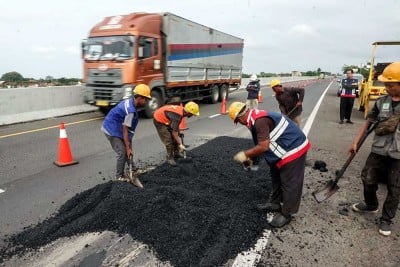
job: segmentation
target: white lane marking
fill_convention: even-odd
[[[213,118],[221,115],[223,114],[216,114],[209,116],[209,118]]]
[[[323,99],[326,93],[332,84],[333,82],[332,80],[331,82],[327,87],[321,96],[318,101],[307,120],[305,126],[303,127],[303,131],[306,136],[308,136],[310,130],[314,120],[316,116]]]
[[[0,189],[0,193],[4,193],[5,191],[6,190]]]
[[[250,267],[255,266],[255,264],[259,261],[261,257],[262,251],[264,251],[268,243],[268,239],[272,231],[265,229],[262,235],[257,241],[254,247],[245,252],[240,252],[242,253],[238,254],[234,261],[232,265],[232,267]],[[273,215],[272,213],[268,213],[267,216],[267,222],[271,222]]]

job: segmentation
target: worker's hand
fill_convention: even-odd
[[[242,164],[250,159],[246,156],[244,151],[241,151],[239,152],[235,155],[233,159],[235,159],[233,160],[239,163],[243,163]]]
[[[178,146],[180,152],[184,152],[186,149],[186,147],[182,144],[180,144],[179,147]]]
[[[296,104],[297,107],[302,106],[302,102],[300,101],[299,100]]]
[[[353,143],[349,150],[350,153],[355,153],[353,154],[357,153],[357,147],[358,149],[357,143]]]
[[[126,147],[126,153],[128,158],[131,158],[133,156],[133,152],[132,148],[128,147],[127,149]]]

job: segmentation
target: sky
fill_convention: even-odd
[[[258,0],[223,0],[205,1],[187,0],[183,1],[169,0],[117,0],[113,1],[87,0],[45,0],[25,1],[19,0],[9,1],[1,0],[0,5],[0,76],[11,71],[16,71],[26,78],[43,78],[50,76],[57,78],[82,78],[82,61],[80,55],[81,40],[86,38],[91,28],[105,17],[140,12],[169,12],[218,30],[244,39],[243,64],[243,73],[274,73],[315,70],[319,69],[338,74],[344,65],[358,65],[365,64],[370,60],[373,41],[400,41],[400,0]],[[400,61],[400,49],[392,47],[381,49],[382,58],[388,57],[389,61]]]

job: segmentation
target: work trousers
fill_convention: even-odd
[[[158,122],[155,120],[153,120],[156,129],[161,141],[165,146],[167,154],[167,159],[173,159],[174,157],[175,143],[176,143],[172,135],[171,130],[169,126]]]
[[[343,121],[344,119],[351,120],[352,111],[355,99],[356,98],[345,97],[341,97],[340,100],[340,120]]]
[[[272,193],[270,198],[270,202],[278,204],[282,203],[282,208],[281,213],[286,216],[294,214],[298,212],[300,205],[301,200],[304,177],[305,166],[306,158],[306,153],[299,158],[291,162],[286,164],[279,169],[274,165],[270,165],[270,170],[272,185]]]
[[[109,141],[113,150],[116,152],[116,178],[118,178],[124,176],[125,165],[128,161],[127,153],[126,150],[125,145],[122,139],[117,137],[111,136],[105,134],[106,137]]]
[[[258,99],[247,99],[246,102],[246,106],[250,109],[258,109]]]
[[[377,197],[378,183],[386,178],[387,188],[387,195],[383,205],[381,220],[391,221],[395,216],[399,204],[400,196],[400,159],[395,159],[388,156],[384,156],[374,153],[370,153],[362,170],[361,174],[364,190],[364,198],[366,204],[372,207],[378,207],[379,203]]]

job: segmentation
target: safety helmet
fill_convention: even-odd
[[[149,86],[148,86],[145,84],[137,84],[133,91],[134,95],[139,95],[145,97],[149,99],[151,99],[150,90]]]
[[[257,81],[257,75],[256,74],[252,74],[250,78],[250,81]]]
[[[400,82],[400,62],[394,62],[386,66],[381,75],[378,76],[378,80],[382,82]]]
[[[196,102],[191,101],[187,103],[186,103],[184,107],[184,110],[187,112],[196,116],[199,116],[199,108],[198,104],[194,103]]]
[[[246,105],[244,104],[246,103],[238,102],[234,102],[229,106],[228,113],[229,113],[229,117],[236,123],[237,118],[239,114]]]
[[[276,86],[281,85],[281,83],[279,79],[273,79],[272,81],[271,79],[270,86],[272,88]]]

